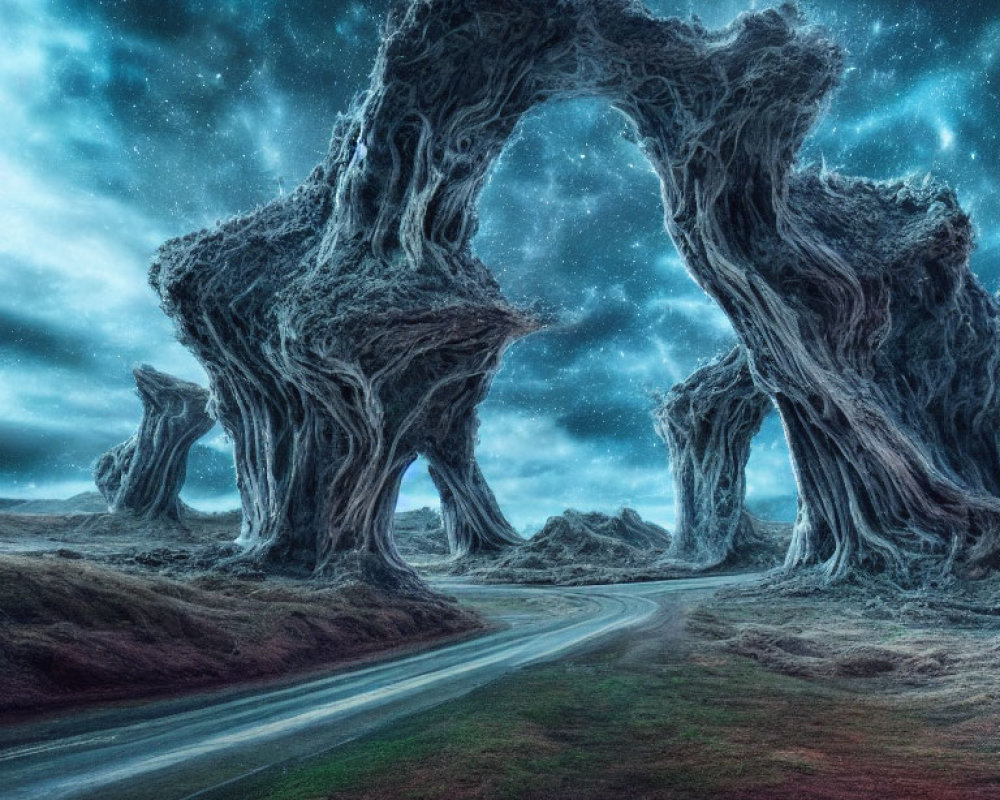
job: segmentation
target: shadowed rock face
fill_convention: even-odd
[[[143,416],[137,432],[127,441],[113,448],[99,459],[94,470],[95,483],[106,500],[111,511],[127,511],[144,518],[181,519],[182,507],[179,495],[184,483],[189,452],[192,445],[212,428],[214,421],[205,410],[210,394],[202,387],[158,371],[147,365],[142,365],[133,370],[143,410]]]
[[[760,537],[754,521],[744,508],[746,466],[752,441],[771,407],[770,398],[755,387],[742,349],[738,347],[726,355],[700,368],[668,392],[659,408],[654,411],[655,429],[668,445],[672,469],[677,522],[670,553],[671,557],[708,566],[719,564],[737,551],[758,546]]]
[[[413,578],[391,544],[391,518],[402,473],[419,451],[428,452],[453,507],[456,548],[490,547],[510,537],[470,454],[473,412],[510,341],[538,327],[533,317],[508,305],[485,266],[470,254],[475,201],[489,167],[525,111],[554,97],[603,96],[633,121],[636,139],[661,177],[667,226],[694,277],[731,317],[757,385],[772,398],[782,416],[796,468],[801,508],[789,565],[821,563],[832,577],[861,566],[905,575],[916,562],[991,564],[1000,549],[997,457],[996,304],[968,272],[969,226],[952,193],[935,185],[883,184],[794,169],[795,154],[841,72],[841,52],[789,9],[743,15],[722,32],[652,16],[629,0],[425,0],[392,18],[368,90],[335,128],[329,156],[293,194],[251,214],[164,245],[150,277],[178,328],[211,375],[217,414],[234,439],[245,521],[241,539],[251,558],[309,572],[349,570],[383,583]]]

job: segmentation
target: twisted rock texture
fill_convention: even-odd
[[[401,475],[420,451],[429,452],[439,483],[450,490],[451,530],[462,548],[492,547],[511,535],[468,455],[471,445],[463,434],[509,342],[539,327],[534,317],[507,304],[488,270],[468,250],[475,223],[474,203],[487,171],[524,111],[551,95],[556,77],[574,72],[565,63],[574,50],[572,24],[552,16],[542,3],[416,3],[394,21],[379,53],[371,88],[336,126],[328,159],[292,195],[248,215],[163,246],[150,276],[185,343],[194,350],[211,376],[217,414],[234,439],[245,520],[241,538],[251,558],[312,573],[352,571],[371,581],[404,584],[412,573],[396,553],[390,534]]]
[[[158,371],[146,364],[133,369],[143,414],[138,430],[129,440],[113,448],[99,459],[94,470],[95,483],[112,512],[127,511],[144,518],[180,520],[183,506],[179,497],[185,478],[189,451],[193,444],[212,428],[214,421],[205,409],[210,397],[208,391],[197,385]]]
[[[429,463],[429,473],[440,495],[443,522],[451,553],[455,557],[496,551],[520,544],[524,541],[505,518],[475,458],[475,446],[478,423],[474,407],[486,394],[487,382],[481,381],[481,391],[467,393],[453,414],[443,414],[439,419],[447,424],[435,426],[422,450]]]
[[[755,383],[778,405],[790,443],[802,503],[788,565],[820,564],[830,577],[861,567],[907,577],[932,567],[983,568],[997,562],[1000,540],[997,458],[997,305],[969,272],[970,227],[951,192],[937,185],[883,184],[794,168],[796,153],[841,73],[841,52],[790,8],[743,15],[723,31],[653,16],[630,0],[419,0],[391,18],[369,89],[336,125],[329,156],[293,194],[250,214],[165,245],[151,269],[152,286],[211,376],[217,414],[234,439],[245,520],[242,539],[251,558],[315,573],[352,569],[371,581],[404,583],[411,574],[391,544],[392,512],[402,473],[418,452],[432,453],[438,481],[453,501],[455,548],[492,547],[509,537],[470,456],[472,413],[509,343],[539,326],[535,319],[505,302],[487,268],[470,254],[476,198],[491,164],[526,110],[553,97],[604,96],[632,121],[636,140],[660,175],[668,228],[694,277],[732,319]]]
[[[692,274],[728,314],[747,353],[754,380],[776,402],[788,437],[799,488],[800,509],[787,566],[818,564],[830,578],[856,570],[874,570],[905,582],[953,568],[974,572],[996,564],[1000,541],[1000,473],[998,469],[998,305],[968,269],[972,230],[952,191],[935,183],[880,182],[794,168],[795,154],[841,72],[841,52],[787,8],[742,18],[714,39],[719,46],[702,49],[681,81],[671,69],[644,58],[644,78],[623,108],[636,122],[639,140],[661,176],[669,229]]]
[[[754,385],[743,351],[738,346],[726,355],[702,367],[670,390],[654,413],[655,429],[669,447],[677,520],[669,556],[707,566],[718,565],[738,551],[752,549],[761,545],[761,536],[757,524],[745,509],[745,470],[753,437],[757,434],[771,406],[770,399]]]

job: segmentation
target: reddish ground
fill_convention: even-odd
[[[128,574],[78,560],[55,557],[0,556],[0,722],[87,703],[174,694],[210,687],[251,682],[340,664],[388,650],[465,635],[484,628],[480,619],[441,598],[403,599],[361,586],[330,588],[302,583],[260,582],[210,578],[182,581]]]

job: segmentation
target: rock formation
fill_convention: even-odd
[[[182,507],[179,495],[184,483],[189,452],[192,445],[211,429],[214,422],[205,409],[210,395],[203,387],[157,371],[146,364],[133,369],[143,414],[138,430],[129,440],[113,448],[98,460],[94,472],[95,482],[112,512],[127,511],[144,518],[181,519]]]
[[[728,314],[747,353],[755,382],[774,400],[783,421],[798,482],[800,509],[787,566],[818,564],[832,578],[857,570],[879,571],[904,582],[953,568],[975,572],[996,564],[1000,545],[1000,475],[998,464],[998,302],[980,286],[968,266],[972,230],[952,191],[933,182],[878,182],[795,168],[795,155],[841,73],[841,52],[787,8],[739,18],[727,31],[709,37],[716,45],[695,51],[684,75],[643,47],[641,78],[621,106],[636,123],[638,140],[660,174],[669,229],[693,276]]]
[[[442,414],[422,450],[429,463],[429,473],[440,495],[444,526],[452,555],[456,557],[495,551],[522,543],[522,539],[505,518],[475,458],[476,431],[479,422],[474,407],[485,395],[485,384],[482,392],[471,392],[464,398],[463,408],[452,409],[450,413]]]
[[[434,437],[468,415],[510,341],[538,327],[535,319],[505,302],[487,268],[470,254],[477,196],[489,168],[525,111],[552,98],[586,95],[605,97],[632,121],[636,140],[660,175],[669,229],[691,273],[733,321],[755,382],[778,406],[790,442],[802,505],[788,565],[821,563],[830,577],[858,568],[885,570],[905,578],[918,565],[988,567],[1000,551],[1000,474],[997,470],[997,302],[980,288],[967,266],[971,230],[952,193],[937,185],[885,184],[795,169],[795,154],[841,73],[840,49],[804,24],[792,7],[743,15],[724,31],[652,16],[632,0],[420,0],[391,18],[369,89],[335,128],[329,156],[294,193],[256,212],[164,245],[150,273],[153,286],[211,377],[218,415],[234,439],[245,520],[241,539],[253,559],[314,573],[348,569],[385,584],[412,576],[393,548],[390,527],[400,477],[417,452],[436,447]],[[472,506],[491,509],[471,458],[454,467],[435,455],[439,480],[451,474]],[[467,537],[456,515],[455,541],[499,529],[492,511],[478,533]]]
[[[545,3],[417,2],[392,22],[379,55],[371,88],[336,126],[329,157],[294,193],[256,212],[163,246],[150,277],[181,334],[211,375],[218,416],[234,439],[245,520],[241,538],[251,558],[311,573],[351,571],[381,583],[406,582],[409,571],[392,546],[391,521],[401,476],[419,451],[428,451],[444,484],[478,478],[478,471],[447,455],[443,445],[454,440],[464,449],[461,430],[510,341],[538,327],[535,318],[508,305],[487,268],[470,254],[469,243],[476,226],[474,203],[487,171],[522,114],[564,84],[571,85],[574,22],[553,16]],[[449,488],[457,508],[473,508],[479,516],[466,526],[457,512],[452,530],[465,547],[488,546],[509,535],[490,508],[484,483]]]
[[[671,544],[670,534],[661,527],[643,520],[634,510],[626,508],[613,516],[597,512],[581,512],[570,510],[548,519],[542,529],[532,536],[521,548],[506,555],[502,560],[505,565],[526,568],[532,565],[545,568],[590,565],[608,568],[617,568],[645,564],[664,552]]]
[[[643,520],[634,510],[625,508],[616,515],[570,510],[548,519],[542,529],[518,546],[509,548],[493,558],[469,560],[470,569],[463,573],[483,582],[552,583],[604,583],[648,577],[676,577],[680,574],[674,566],[665,572],[656,565],[668,550],[671,540],[670,534],[661,527]]]
[[[754,386],[742,348],[736,347],[726,355],[707,364],[670,390],[654,413],[656,431],[668,446],[673,477],[676,519],[670,557],[711,567],[723,562],[736,551],[753,548],[761,545],[759,528],[744,507],[746,466],[752,441],[771,407],[770,399]]]

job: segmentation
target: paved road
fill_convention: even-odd
[[[78,715],[48,726],[44,739],[0,749],[0,798],[12,800],[80,798],[166,800],[218,796],[241,779],[289,760],[322,752],[404,716],[450,699],[525,665],[553,659],[607,634],[648,620],[664,596],[678,592],[710,589],[754,576],[730,576],[651,583],[569,588],[462,585],[442,582],[440,588],[477,606],[511,609],[500,617],[511,627],[472,640],[369,667],[247,696],[206,697],[197,706],[179,710],[176,703],[161,703],[116,715]]]

